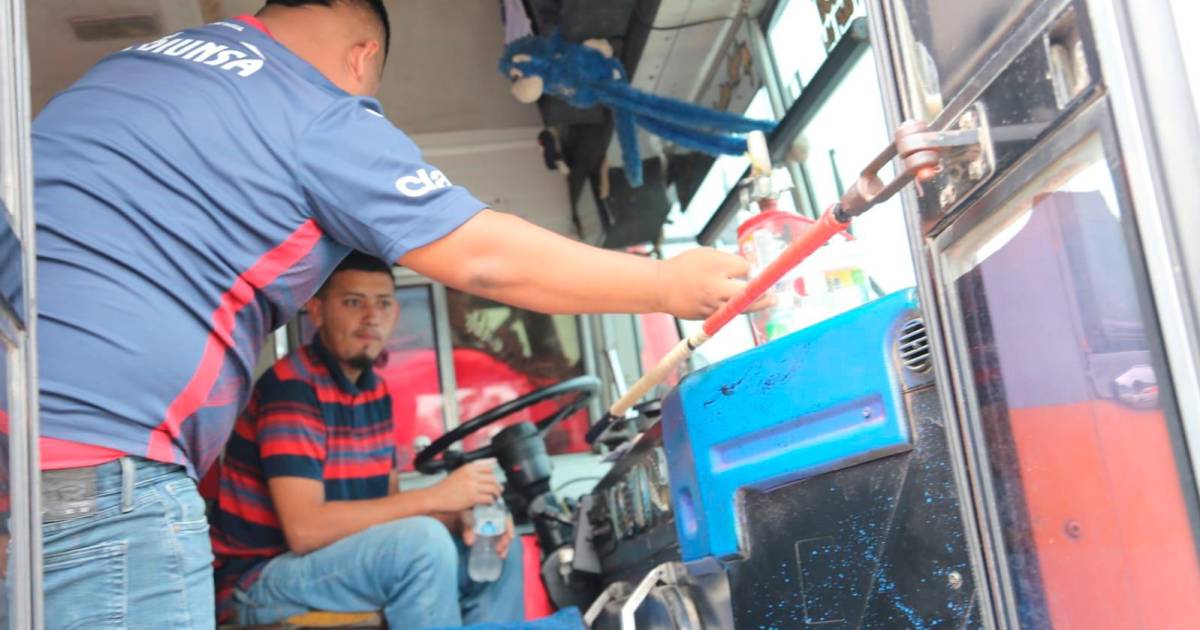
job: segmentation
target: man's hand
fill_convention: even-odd
[[[436,503],[435,511],[456,512],[470,509],[477,505],[492,503],[502,494],[502,488],[494,476],[494,463],[490,460],[482,460],[463,465],[430,489]]]
[[[506,528],[504,533],[500,537],[496,543],[496,549],[497,553],[501,559],[506,558],[511,546],[515,533],[515,529],[514,522],[510,514],[507,519]],[[472,512],[468,510],[461,515],[461,536],[464,542],[468,546],[473,546],[476,540]]]
[[[744,289],[746,284],[744,280],[750,271],[750,266],[742,257],[708,248],[695,248],[661,262],[659,266],[656,287],[660,302],[657,309],[683,319],[702,319],[707,317]],[[749,309],[756,310],[767,304],[761,299]]]

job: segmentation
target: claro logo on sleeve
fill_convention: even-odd
[[[405,196],[412,198],[422,197],[436,190],[453,186],[448,178],[439,170],[420,169],[414,174],[400,177],[395,182],[396,189]]]

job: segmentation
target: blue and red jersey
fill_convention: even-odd
[[[418,148],[385,118],[377,100],[347,94],[261,29],[235,19],[181,32],[110,55],[47,105],[33,124],[43,468],[70,467],[72,448],[137,456],[185,465],[191,474],[202,473],[218,454],[251,390],[253,369],[266,334],[287,322],[352,247],[393,262],[410,250],[440,239],[486,206],[422,159]]]
[[[216,563],[218,608],[228,614],[234,587],[248,589],[268,560],[289,550],[268,489],[268,480],[278,477],[301,477],[323,482],[326,501],[372,499],[387,496],[395,458],[391,401],[385,381],[369,370],[351,383],[317,337],[312,343],[277,362],[255,385],[248,408],[238,417],[221,464],[217,507],[212,517],[212,540]]]

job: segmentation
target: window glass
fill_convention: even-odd
[[[890,140],[880,100],[874,58],[869,54],[862,54],[854,62],[842,81],[802,131],[799,141],[804,148],[805,159],[802,163],[813,196],[822,209],[837,200],[854,182],[860,172]],[[849,244],[836,238],[834,244],[841,251],[831,252],[861,268],[878,289],[871,294],[887,294],[916,284],[900,197],[896,196],[853,221],[851,230],[855,241]],[[884,181],[891,178],[892,169],[889,164],[880,174]]]
[[[758,89],[747,106],[744,115],[751,118],[766,120],[773,120],[776,118],[774,114],[767,88],[764,86]],[[742,170],[749,166],[749,162],[745,162]]]
[[[677,205],[669,211],[664,230],[664,240],[690,240],[694,243],[697,236],[721,206],[731,191],[736,188],[750,165],[749,159],[743,155],[736,156],[724,155],[717,158],[685,209]],[[767,88],[763,87],[758,90],[745,111],[746,116],[763,119],[774,119]],[[786,168],[781,167],[776,170],[775,176],[781,185],[792,185],[790,175]],[[790,193],[780,195],[780,209],[794,209],[795,205]],[[730,242],[736,250],[736,237]]]
[[[388,383],[392,398],[395,421],[397,463],[401,470],[411,470],[418,443],[427,439],[431,440],[444,433],[446,424],[442,382],[437,353],[432,302],[432,286],[426,284],[396,288],[396,296],[399,308],[399,321],[387,345],[388,356],[385,364],[378,369],[379,373]]]
[[[675,319],[668,314],[660,313],[649,313],[636,316],[637,323],[640,327],[642,344],[640,356],[641,370],[643,374],[654,368],[680,341],[680,333]],[[678,383],[678,374],[672,374],[663,382],[668,385],[674,385]]]
[[[899,38],[905,47],[902,71],[908,80],[907,97],[910,108],[908,116],[931,122],[994,52],[1016,21],[1036,3],[1030,0],[904,0],[889,4],[896,12],[897,27],[902,31]]]
[[[3,212],[0,212],[0,308],[6,308],[21,321],[26,319],[24,292],[24,250],[16,232],[11,227]],[[0,198],[0,210],[7,205]]]
[[[816,0],[785,0],[767,31],[767,38],[775,63],[776,69],[788,103],[794,102],[825,60],[827,53],[823,43],[821,19]]]
[[[465,421],[501,404],[541,388],[584,374],[578,318],[567,315],[547,315],[513,307],[448,288],[447,295],[460,416]],[[587,451],[589,447],[584,439],[588,426],[588,413],[583,410],[562,422],[545,436],[550,454]],[[469,450],[485,444],[504,427],[523,420],[538,421],[552,414],[562,401],[548,401],[511,416],[507,421],[496,423],[464,441],[464,448]]]
[[[799,330],[886,295],[915,285],[915,275],[900,198],[894,198],[854,220],[846,234],[836,236],[799,266],[790,282],[782,283],[796,292],[780,302],[779,312],[770,316],[783,330]],[[889,136],[880,99],[869,97],[879,94],[873,57],[863,53],[854,60],[841,81],[814,114],[797,139],[798,170],[803,174],[804,192],[822,210],[839,198],[888,141]],[[720,247],[736,251],[738,227],[756,213],[746,209],[724,227],[716,243]],[[796,210],[790,196],[781,196],[779,210]],[[890,164],[880,174],[885,180],[891,176]]]
[[[873,55],[863,53],[853,57],[838,83],[814,112],[796,141],[795,163],[778,166],[776,185],[797,187],[797,194],[780,194],[778,210],[797,213],[797,195],[819,211],[836,201],[889,140]],[[915,273],[900,199],[894,198],[856,220],[844,236],[837,236],[800,266],[794,286],[799,295],[787,317],[789,330],[806,327],[877,298],[915,285]],[[830,49],[844,33],[844,27],[862,14],[861,3],[791,0],[783,4],[767,35],[781,72],[794,74],[798,85],[817,71],[826,58],[826,44]],[[728,156],[718,159],[684,212],[675,207],[664,230],[664,254],[679,253],[707,225],[716,211],[737,186],[748,165],[748,158]],[[699,350],[698,363],[718,360],[752,347],[751,327],[740,322]],[[757,213],[755,208],[743,208],[723,225],[711,244],[722,251],[738,252],[738,227]],[[770,105],[765,89],[751,103],[748,114],[770,117]],[[690,333],[698,324],[682,322],[685,333]],[[891,173],[890,164],[880,175],[886,179]],[[810,37],[799,36],[807,29],[814,34]]]
[[[1200,569],[1189,505],[1195,507],[1194,486],[1181,445],[1179,418],[1171,400],[1169,376],[1156,341],[1144,277],[1135,269],[1123,222],[1128,219],[1120,206],[1101,140],[1095,136],[1071,151],[946,252],[949,300],[956,306],[963,376],[969,380],[970,404],[985,443],[1004,552],[1022,628],[1187,627],[1200,617]]]
[[[12,148],[11,140],[5,126],[4,132],[0,132],[0,220],[8,219],[12,224],[16,224],[14,213],[16,208],[10,209],[7,202],[16,198],[16,183],[14,170],[4,163],[13,159],[10,155]],[[0,125],[7,125],[12,115],[10,113],[8,95],[0,85]]]
[[[1200,118],[1200,38],[1181,36],[1179,40],[1181,53],[1180,58],[1187,76],[1193,100],[1192,102],[1197,118]],[[1184,33],[1183,25],[1200,23],[1200,5],[1186,0],[1170,0],[1169,4],[1173,15],[1173,19],[1181,35]]]

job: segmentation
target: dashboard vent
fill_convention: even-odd
[[[918,318],[906,322],[903,326],[897,343],[899,356],[905,367],[914,372],[927,372],[931,367],[931,356],[929,346],[929,341],[926,327],[922,319]]]

